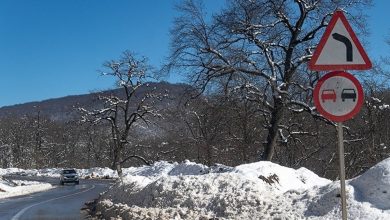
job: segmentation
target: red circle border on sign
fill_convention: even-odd
[[[354,117],[360,110],[363,103],[364,98],[363,89],[359,81],[351,74],[344,71],[335,71],[327,74],[320,78],[315,87],[313,93],[314,104],[317,109],[318,112],[328,119],[335,122],[342,122],[350,119]],[[347,114],[340,116],[333,115],[329,113],[325,110],[322,107],[320,103],[320,95],[319,95],[322,84],[328,79],[332,77],[336,77],[336,76],[340,77],[344,77],[352,81],[355,86],[356,86],[357,90],[358,97],[357,99],[357,103],[353,110],[351,111]]]

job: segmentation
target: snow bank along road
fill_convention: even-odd
[[[4,199],[0,199],[0,220],[7,220],[32,219],[41,220],[48,219],[52,220],[59,219],[84,219],[84,214],[80,210],[86,201],[92,200],[98,197],[101,192],[105,191],[112,182],[108,180],[80,180],[80,185],[75,185],[71,184],[63,186],[58,185],[58,178],[38,177],[10,177],[8,178],[18,179],[40,181],[44,181],[52,184],[56,187],[47,191],[21,196]]]
[[[164,220],[168,219],[199,220],[205,219],[236,220],[282,219],[293,220],[309,219],[314,220],[341,220],[339,190],[340,186],[339,182],[322,178],[306,168],[292,169],[267,161],[262,161],[231,167],[219,164],[208,166],[189,161],[170,163],[166,161],[159,161],[150,166],[123,168],[124,178],[117,182],[104,194],[100,198],[97,204],[97,211],[106,219],[141,220],[147,219]],[[372,167],[361,175],[347,181],[347,197],[348,219],[355,220],[390,220],[390,157]]]

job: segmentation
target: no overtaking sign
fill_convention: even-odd
[[[315,87],[313,94],[314,103],[318,111],[325,117],[332,121],[338,122],[342,122],[350,119],[356,115],[360,110],[363,103],[363,90],[361,85],[357,79],[352,75],[346,72],[340,71],[336,71],[327,74],[319,80]]]

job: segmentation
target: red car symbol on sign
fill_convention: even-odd
[[[321,94],[322,103],[323,102],[325,102],[325,100],[333,100],[333,102],[336,102],[336,94],[335,90],[331,89],[326,89],[328,90],[323,90]]]

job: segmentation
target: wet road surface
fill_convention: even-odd
[[[12,179],[20,179],[36,181],[42,181],[51,183],[55,188],[50,190],[27,195],[14,197],[5,199],[0,199],[0,220],[63,220],[68,219],[70,220],[85,219],[86,215],[80,210],[84,205],[85,202],[90,201],[98,197],[100,193],[106,190],[113,181],[105,180],[80,180],[80,185],[68,184],[62,186],[58,184],[58,179],[54,178],[34,177],[9,177]]]

